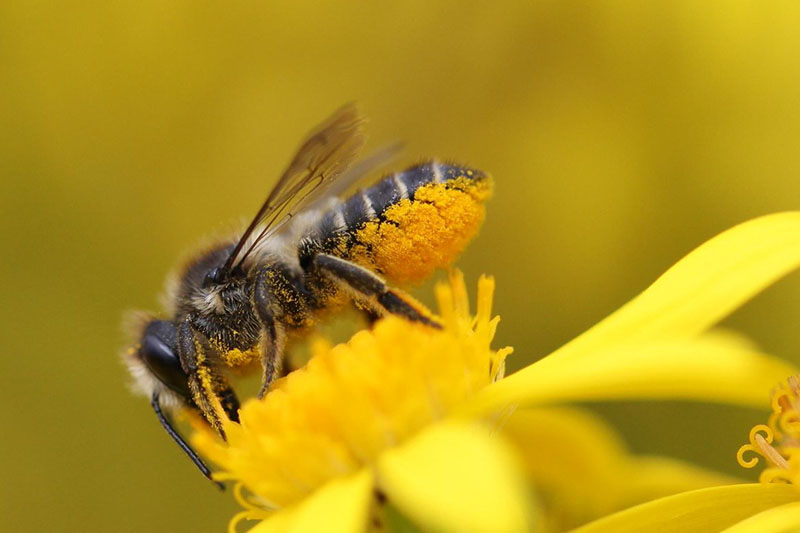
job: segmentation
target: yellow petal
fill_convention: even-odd
[[[531,484],[535,486],[544,501],[552,530],[562,531],[641,502],[687,490],[733,483],[734,479],[679,461],[665,458],[632,456],[627,451],[624,444],[610,426],[586,409],[557,407],[553,408],[519,409],[506,419],[502,426],[503,433],[513,443],[523,459]]]
[[[430,427],[403,446],[386,452],[377,463],[378,484],[392,503],[414,522],[425,530],[448,531],[529,531],[532,524],[532,497],[527,491],[519,462],[506,442],[480,425],[452,422],[444,422]]]
[[[566,408],[538,408],[534,409],[519,409],[502,422],[501,431],[515,447],[523,460],[530,485],[535,487],[542,500],[548,519],[548,530],[563,531],[618,510],[622,507],[617,503],[623,496],[621,484],[625,482],[623,470],[624,445],[613,431],[597,417],[585,410]]]
[[[515,445],[526,464],[529,475],[543,482],[564,482],[579,491],[583,488],[587,479],[596,479],[601,485],[618,477],[617,469],[620,458],[625,454],[624,444],[613,430],[598,417],[584,409],[560,407],[547,408],[520,408],[503,421],[501,428],[506,437]],[[582,483],[574,483],[579,478]]]
[[[759,353],[748,343],[739,341],[737,337],[710,332],[702,337],[657,341],[648,344],[618,346],[596,352],[578,363],[568,359],[544,359],[480,391],[464,411],[470,414],[490,412],[508,405],[518,404],[529,405],[581,400],[654,399],[688,399],[765,407],[768,402],[766,391],[796,370],[793,366],[779,359]]]
[[[697,489],[722,485],[732,485],[743,480],[716,472],[673,458],[653,456],[628,457],[626,480],[624,484],[624,494],[620,503],[620,508],[626,507],[670,495]]]
[[[372,500],[373,478],[371,471],[365,469],[356,474],[331,481],[295,506],[279,511],[250,530],[251,533],[316,533],[322,531],[330,533],[353,533],[366,530],[370,505]]]
[[[683,258],[640,295],[601,322],[554,353],[549,357],[575,357],[621,344],[636,343],[662,338],[697,335],[715,324],[768,286],[800,266],[800,212],[784,212],[761,217],[738,225],[713,238]]]
[[[636,533],[654,531],[662,533],[706,533],[720,530],[762,511],[790,502],[798,500],[798,494],[795,488],[786,484],[758,484],[754,483],[701,489],[659,499],[614,514],[577,529],[572,533]]]
[[[757,514],[729,528],[725,529],[723,533],[786,533],[800,531],[800,502],[794,502],[770,509]]]

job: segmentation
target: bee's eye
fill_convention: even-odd
[[[175,392],[186,398],[191,398],[191,393],[188,386],[188,378],[181,366],[177,353],[177,333],[175,325],[167,321],[153,321],[146,327],[139,352],[141,358],[150,370],[162,383]]]
[[[203,285],[206,289],[212,285],[219,284],[223,281],[223,269],[220,267],[215,267],[208,272],[204,280]]]

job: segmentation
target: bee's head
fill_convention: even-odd
[[[155,392],[163,392],[162,397],[174,399],[178,402],[182,401],[190,405],[192,396],[188,384],[188,377],[181,365],[177,350],[177,327],[173,322],[153,319],[144,323],[138,340],[138,346],[130,352],[132,356],[129,360],[129,367],[137,382],[138,388],[147,395],[151,395]]]
[[[161,425],[206,477],[211,481],[211,473],[207,466],[182,437],[173,425],[168,414],[162,411],[162,407],[172,409],[189,406],[196,407],[194,403],[188,383],[188,377],[181,365],[177,350],[177,326],[173,322],[155,319],[143,314],[128,315],[138,326],[137,345],[126,353],[125,359],[139,391],[149,396],[151,404]],[[221,483],[214,481],[220,488],[224,488]]]

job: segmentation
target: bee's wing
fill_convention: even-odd
[[[265,241],[280,231],[291,219],[294,215],[305,210],[311,210],[325,208],[329,201],[334,198],[341,197],[347,192],[365,183],[365,178],[370,175],[393,159],[401,150],[402,144],[398,142],[384,147],[352,166],[344,172],[322,182],[305,193],[273,223],[264,228],[252,242],[248,248],[247,255]]]
[[[335,181],[350,165],[365,142],[362,129],[363,119],[355,105],[351,103],[341,108],[309,134],[284,172],[260,209],[233,249],[222,269],[224,273],[228,273],[237,265],[254,249],[256,245],[297,212],[299,206],[308,205],[306,200],[312,197],[318,197],[319,191]],[[261,228],[260,233],[253,239],[257,228]]]
[[[396,142],[382,147],[365,158],[360,160],[334,180],[330,180],[325,187],[321,187],[316,190],[300,205],[298,210],[315,207],[326,202],[329,198],[341,197],[357,186],[365,186],[367,180],[363,179],[372,174],[392,160],[403,150],[403,143]]]
[[[324,207],[331,198],[340,198],[358,186],[365,185],[366,177],[372,175],[380,168],[396,157],[403,147],[402,143],[398,142],[383,147],[356,163],[344,172],[314,188],[291,208],[282,219],[260,234],[253,247],[276,233],[296,214],[307,209],[311,210]]]

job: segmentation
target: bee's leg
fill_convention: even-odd
[[[222,426],[223,416],[235,422],[239,421],[239,402],[233,390],[225,377],[219,371],[214,363],[217,357],[216,353],[211,347],[205,337],[191,325],[189,317],[178,326],[178,354],[183,369],[189,378],[188,382],[192,395],[192,399],[202,412],[209,423],[224,440],[225,436]]]
[[[353,293],[374,312],[379,315],[392,314],[435,327],[442,327],[418,304],[414,304],[410,298],[400,291],[389,287],[380,277],[369,270],[349,261],[328,254],[319,254],[314,257],[313,266]]]
[[[261,345],[261,359],[263,372],[261,387],[258,394],[258,398],[262,398],[267,392],[272,382],[281,375],[285,342],[285,331],[282,325],[275,320],[270,296],[271,292],[268,279],[265,272],[260,273],[256,282],[253,297],[253,305],[262,325],[260,347]]]

